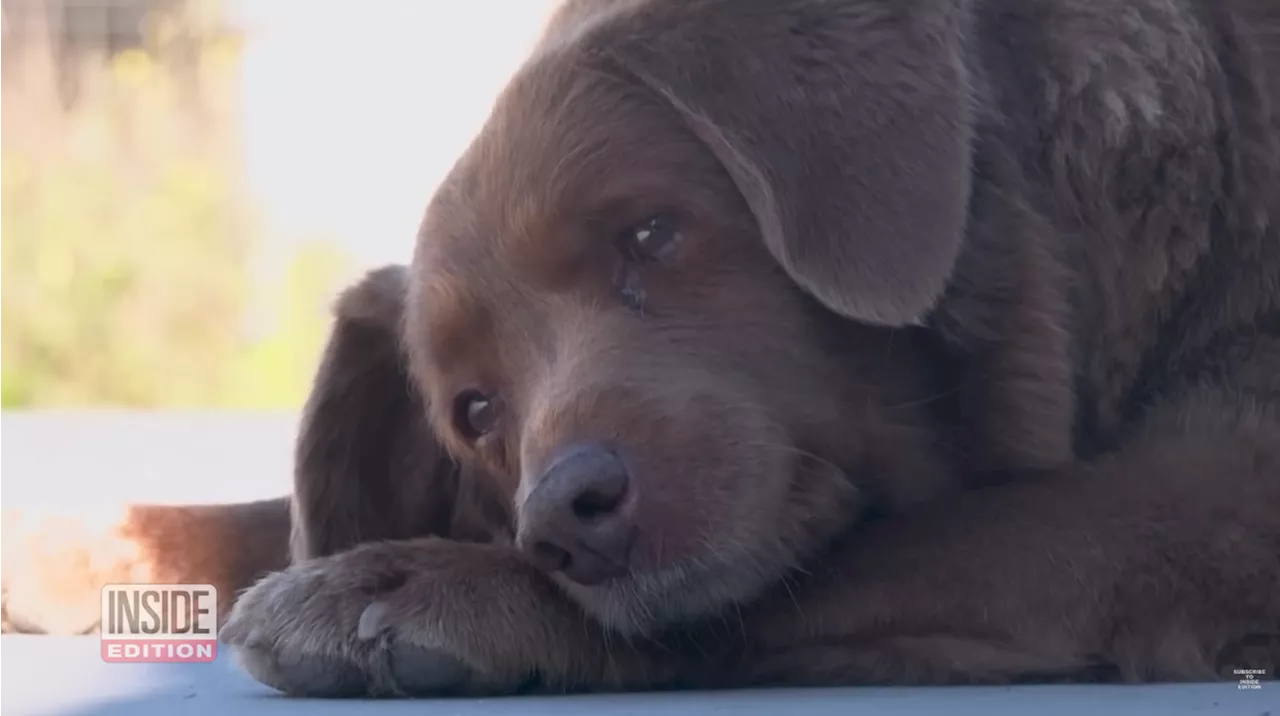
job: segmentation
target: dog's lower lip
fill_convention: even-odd
[[[630,570],[624,567],[616,567],[618,568],[594,575],[587,579],[572,580],[580,585],[591,587],[598,586],[624,578],[629,574]]]
[[[593,553],[599,561],[599,568],[586,574],[581,574],[576,578],[570,578],[563,569],[559,573],[566,579],[582,586],[597,586],[627,577],[632,572],[632,556],[635,551],[638,540],[638,532],[633,529],[627,537],[628,543],[624,554],[621,560],[617,561],[609,559],[597,553]]]

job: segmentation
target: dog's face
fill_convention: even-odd
[[[721,156],[660,95],[604,65],[587,61],[576,40],[552,37],[505,91],[492,117],[431,202],[421,232],[405,314],[405,343],[437,432],[454,456],[481,465],[513,500],[518,546],[602,621],[623,632],[648,631],[752,596],[855,517],[871,490],[901,502],[933,491],[947,479],[914,415],[894,406],[922,393],[913,338],[905,331],[855,325],[813,298],[770,249],[759,214]]]

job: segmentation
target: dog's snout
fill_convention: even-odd
[[[552,461],[539,482],[519,509],[517,545],[539,568],[549,572],[562,571],[569,579],[582,584],[593,584],[625,573],[635,530],[633,515],[634,489],[626,464],[617,454],[603,446],[594,444],[570,447]]]

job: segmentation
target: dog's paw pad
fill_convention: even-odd
[[[473,675],[472,670],[461,661],[441,651],[403,643],[393,643],[387,647],[390,673],[398,691],[407,695],[426,695],[446,693],[462,689],[470,682]]]
[[[255,679],[268,686],[289,695],[332,698],[364,696],[368,690],[365,676],[357,666],[343,659],[313,655],[301,655],[279,654],[265,647],[243,646],[236,649],[237,660],[243,670]]]

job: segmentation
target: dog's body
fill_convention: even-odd
[[[242,597],[224,633],[255,677],[289,692],[316,694],[808,684],[999,682],[1040,678],[1203,679],[1250,667],[1274,670],[1280,655],[1280,91],[1280,8],[1263,0],[1024,0],[920,1],[570,0],[429,207],[412,268],[378,271],[345,296],[299,444],[292,568],[267,578]]]

